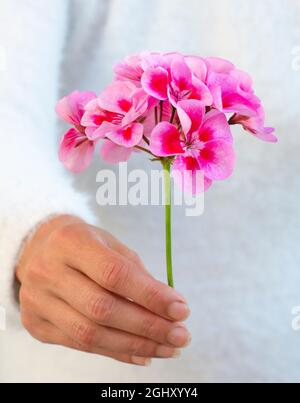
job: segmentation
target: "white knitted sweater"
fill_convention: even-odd
[[[292,308],[300,304],[300,225],[299,202],[300,195],[299,118],[300,64],[299,60],[300,22],[300,0],[48,0],[1,0],[0,20],[0,304],[7,312],[7,330],[0,332],[0,381],[131,381],[135,382],[166,381],[300,381],[300,334],[292,330]],[[164,278],[163,244],[161,233],[162,211],[158,208],[111,207],[100,208],[94,203],[96,188],[96,172],[103,166],[99,160],[88,172],[72,179],[57,162],[56,152],[59,133],[53,107],[59,96],[76,88],[100,91],[111,78],[113,64],[127,54],[147,49],[224,56],[253,74],[258,94],[264,99],[270,124],[276,127],[281,143],[272,147],[237,131],[236,144],[238,159],[236,173],[227,183],[217,184],[207,193],[205,215],[197,220],[187,219],[179,209],[174,216],[176,277],[178,288],[189,298],[193,313],[189,323],[195,340],[180,360],[174,361],[157,361],[150,368],[138,369],[102,358],[87,355],[57,347],[42,345],[31,338],[20,325],[18,307],[14,297],[14,266],[22,241],[37,224],[53,213],[74,213],[90,221],[101,218],[101,224],[138,251],[155,275]],[[150,165],[139,156],[130,161],[133,168]]]

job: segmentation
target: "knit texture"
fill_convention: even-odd
[[[57,127],[54,107],[59,95],[60,69],[68,18],[67,10],[68,2],[54,1],[49,2],[25,1],[8,1],[1,4],[0,37],[5,39],[3,50],[6,54],[0,77],[0,100],[1,104],[0,113],[1,126],[0,137],[1,144],[0,159],[1,178],[0,183],[0,260],[1,264],[0,277],[0,305],[6,309],[8,328],[16,324],[17,305],[14,293],[14,270],[17,257],[23,242],[38,223],[53,214],[75,214],[91,222],[94,218],[88,206],[88,199],[73,188],[70,177],[65,173],[57,160]]]
[[[0,25],[0,44],[7,49],[7,68],[1,72],[0,98],[1,102],[0,197],[0,299],[8,310],[8,330],[0,333],[0,380],[16,381],[119,382],[257,382],[300,381],[300,334],[292,330],[292,308],[300,305],[300,255],[299,251],[300,225],[299,202],[300,198],[299,117],[300,70],[295,53],[299,46],[300,0],[70,0],[3,0],[1,4]],[[22,241],[30,229],[51,213],[72,212],[92,220],[84,194],[90,194],[95,200],[96,174],[103,165],[98,159],[89,170],[71,180],[57,162],[56,152],[58,131],[55,125],[54,107],[60,87],[60,96],[75,89],[100,91],[112,78],[112,65],[127,54],[146,50],[177,51],[207,56],[216,55],[230,59],[253,76],[256,89],[266,108],[269,124],[276,127],[280,143],[273,146],[258,141],[238,128],[234,128],[235,142],[238,158],[236,170],[232,178],[226,182],[215,184],[206,196],[205,214],[197,219],[188,219],[180,209],[174,209],[174,266],[176,286],[189,300],[192,312],[188,324],[194,339],[178,360],[154,360],[151,367],[143,369],[53,346],[40,345],[19,326],[19,316],[12,302],[12,286],[14,262]],[[163,228],[163,208],[99,207],[95,202],[91,204],[102,225],[139,253],[150,271],[165,282]],[[129,170],[138,168],[151,169],[150,163],[140,154],[130,161]]]

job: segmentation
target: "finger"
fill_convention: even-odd
[[[159,315],[173,320],[180,321],[185,320],[189,314],[189,309],[185,300],[178,292],[164,284],[156,280],[149,274],[141,270],[140,266],[104,245],[94,233],[79,226],[76,234],[73,229],[69,234],[68,248],[63,250],[66,264],[79,270],[101,286],[106,289],[125,298],[129,299],[151,311]]]
[[[114,353],[126,354],[132,356],[151,357],[170,358],[177,355],[177,349],[162,345],[138,336],[132,335],[119,330],[109,328],[95,324],[83,315],[73,309],[63,301],[53,297],[43,295],[35,299],[35,305],[34,309],[38,316],[44,317],[56,327],[73,340],[86,348],[90,350],[95,348],[99,349],[108,350]]]
[[[94,256],[92,265],[83,264],[88,275],[102,287],[124,298],[128,299],[160,316],[173,320],[180,321],[185,320],[189,314],[189,309],[184,299],[174,290],[153,278],[152,276],[140,269],[140,267],[112,250],[108,250],[101,256]]]
[[[105,235],[105,243],[107,247],[117,252],[124,257],[136,264],[138,268],[139,268],[144,271],[148,274],[150,275],[150,273],[137,253],[131,249],[121,242],[111,234],[108,232],[101,230]]]
[[[74,270],[68,268],[61,271],[62,280],[55,291],[56,295],[65,301],[75,309],[94,322],[108,327],[118,329],[133,334],[147,338],[161,344],[169,344],[175,347],[183,347],[188,344],[190,337],[189,333],[183,324],[171,322],[135,304],[113,294],[100,287],[85,276]]]
[[[27,314],[28,317],[31,317],[31,324],[34,329],[32,332],[35,338],[43,343],[44,343],[62,346],[83,352],[95,354],[111,358],[118,361],[130,364],[142,366],[146,366],[150,365],[151,361],[148,357],[141,357],[133,356],[126,354],[121,354],[98,348],[87,348],[70,338],[49,322],[43,320],[31,314]]]

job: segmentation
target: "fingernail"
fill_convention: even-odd
[[[190,342],[191,340],[191,336],[187,329],[182,325],[180,326],[174,327],[169,333],[167,337],[167,341],[171,344],[177,347],[183,347],[187,346]]]
[[[169,306],[168,311],[168,316],[173,319],[179,321],[181,321],[187,319],[190,314],[190,310],[187,304],[182,302],[174,302]]]
[[[173,356],[173,358],[179,358],[181,355],[181,351],[179,350],[175,350],[175,352]]]
[[[157,357],[164,358],[171,358],[176,357],[178,353],[176,349],[166,346],[162,345],[157,348],[156,353]]]
[[[143,366],[149,366],[151,363],[151,359],[149,358],[134,356],[132,358],[132,363],[136,365]]]

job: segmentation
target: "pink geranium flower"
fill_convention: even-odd
[[[89,138],[86,132],[86,128],[82,126],[81,122],[85,109],[84,110],[86,104],[97,96],[91,92],[80,92],[76,91],[59,101],[56,107],[56,111],[61,118],[66,122],[74,126],[74,127],[66,132],[61,141],[59,151],[59,160],[70,170],[76,173],[83,171],[90,165],[95,151],[95,142]]]
[[[138,88],[133,84],[129,82],[116,81],[111,85],[101,94],[99,98],[93,100],[85,107],[86,111],[82,119],[82,124],[87,126],[87,132],[93,140],[106,139],[101,151],[102,158],[108,162],[114,163],[128,160],[135,146],[139,144],[142,140],[144,132],[144,126],[137,121],[147,111],[149,97],[143,90]]]
[[[263,107],[260,107],[256,115],[251,117],[238,114],[233,115],[229,122],[231,125],[237,124],[241,124],[245,130],[249,132],[259,139],[264,141],[273,143],[277,143],[278,141],[277,137],[274,135],[275,129],[270,127],[265,127],[265,113]]]
[[[149,97],[142,89],[138,89],[136,86],[129,82],[123,82],[119,81],[112,84],[102,93],[98,99],[98,104],[102,110],[107,111],[107,119],[101,125],[101,131],[105,137],[120,146],[131,148],[135,146],[141,142],[143,136],[144,130],[143,124],[138,122],[139,118],[145,113],[148,107],[148,101]]]
[[[178,104],[178,113],[182,131],[173,124],[167,122],[163,122],[157,125],[151,134],[150,143],[150,148],[153,154],[159,157],[165,157],[176,156],[173,165],[173,170],[188,171],[191,173],[191,181],[198,171],[203,171],[206,183],[205,189],[214,181],[226,179],[232,174],[235,162],[235,156],[232,143],[232,135],[226,117],[223,113],[214,110],[205,116],[205,109],[200,101],[192,100],[182,101]],[[194,189],[190,183],[186,183],[185,189]]]
[[[263,141],[277,142],[273,128],[265,127],[265,113],[260,100],[255,94],[251,77],[246,73],[238,69],[229,61],[218,58],[205,58],[189,55],[183,55],[177,52],[167,53],[144,52],[127,58],[114,67],[115,75],[114,80],[98,97],[93,93],[76,91],[61,100],[57,106],[57,112],[63,120],[73,126],[64,136],[60,144],[59,157],[67,168],[75,172],[80,172],[88,167],[91,162],[97,143],[101,144],[100,154],[102,159],[110,163],[126,162],[134,152],[146,152],[152,160],[161,162],[164,172],[166,211],[165,217],[166,229],[166,248],[168,284],[173,287],[171,233],[171,184],[170,175],[172,170],[174,179],[183,190],[195,194],[207,190],[213,182],[227,179],[232,174],[235,164],[235,155],[230,125],[240,124],[247,131]]]
[[[254,93],[252,86],[252,80],[248,74],[235,68],[233,64],[225,60],[217,58],[205,58],[208,70],[206,82],[213,96],[213,106],[221,111],[228,113],[237,113],[242,114],[245,116],[254,116],[261,105],[259,98]]]
[[[148,64],[144,62],[145,71],[141,79],[142,86],[146,93],[147,93],[158,100],[163,101],[169,100],[176,109],[178,102],[187,99],[194,99],[201,100],[205,106],[210,106],[213,101],[211,94],[206,84],[197,77],[188,66],[188,62],[192,63],[194,60],[185,59],[182,55],[176,54],[167,54],[163,56],[151,55],[148,58]],[[201,76],[200,71],[198,76]]]
[[[137,86],[141,86],[140,85],[141,78],[144,72],[142,65],[142,58],[140,54],[135,55],[131,55],[126,57],[123,61],[119,63],[114,66],[115,78],[117,80],[124,81],[128,81],[133,83]]]

